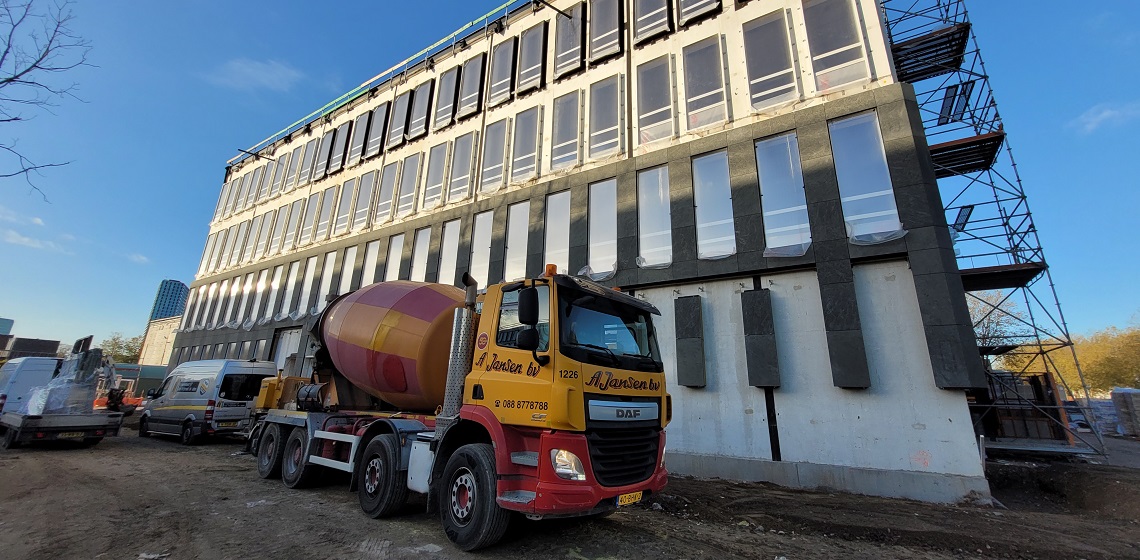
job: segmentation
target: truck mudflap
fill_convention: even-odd
[[[667,473],[662,461],[665,437],[662,430],[658,436],[656,467],[646,480],[618,486],[603,486],[595,476],[587,436],[579,433],[545,432],[540,436],[540,449],[537,454],[537,476],[519,476],[501,477],[498,483],[498,504],[503,508],[539,517],[570,517],[594,514],[637,503],[663,490],[667,482]],[[551,453],[557,450],[564,450],[574,454],[581,461],[586,480],[569,480],[559,476],[552,465]],[[517,457],[513,461],[517,466],[522,461],[533,464],[535,456]]]

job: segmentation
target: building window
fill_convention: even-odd
[[[481,108],[485,61],[486,54],[479,54],[463,64],[460,75],[461,82],[458,105],[456,114],[459,119],[478,113]]]
[[[234,242],[236,238],[237,225],[235,224],[226,229],[222,238],[224,242],[221,240],[215,244],[215,253],[211,259],[211,263],[209,271],[212,272],[225,265],[229,255],[232,250]]]
[[[589,241],[588,264],[595,279],[609,278],[617,267],[617,243],[616,178],[589,185],[589,207],[588,211]]]
[[[578,163],[579,146],[580,142],[579,127],[580,92],[576,90],[554,100],[554,117],[550,166],[552,170],[572,167]]]
[[[376,207],[373,213],[373,225],[385,223],[391,219],[392,215],[393,206],[399,161],[388,164],[384,167],[381,172],[379,192],[376,201]]]
[[[312,180],[315,181],[322,179],[328,171],[329,167],[329,163],[337,131],[337,129],[328,132],[322,137],[319,148],[317,152],[317,157],[313,165]]]
[[[428,127],[428,119],[430,111],[432,92],[434,81],[429,79],[414,90],[412,101],[411,115],[407,130],[406,137],[410,140],[421,137],[427,133]]]
[[[314,308],[317,313],[321,311],[327,306],[327,297],[331,291],[337,253],[336,250],[326,253],[322,270],[318,292]]]
[[[527,29],[523,32],[520,39],[518,73],[516,81],[519,94],[535,89],[541,88],[544,84],[546,51],[546,23],[544,22]]]
[[[209,235],[201,257],[200,264],[196,276],[202,276],[208,265],[208,259],[213,250],[213,246],[216,242],[217,238],[217,231]]]
[[[374,170],[363,175],[359,180],[359,192],[356,201],[353,213],[351,230],[355,232],[359,231],[368,226],[369,220],[369,214],[371,207],[374,191],[376,175],[378,175]]]
[[[562,11],[571,17],[565,17],[561,14],[556,15],[555,48],[555,61],[554,74],[555,78],[560,78],[582,69],[584,65],[584,50],[585,34],[586,28],[584,15],[585,3],[577,3],[572,7]]]
[[[339,235],[348,231],[350,223],[350,217],[352,212],[354,199],[356,192],[357,179],[348,179],[342,186],[334,224],[333,235]]]
[[[480,186],[480,192],[492,192],[502,185],[505,171],[505,148],[507,121],[503,119],[487,126],[484,135],[483,153]]]
[[[227,259],[226,267],[232,267],[236,265],[243,250],[251,221],[247,220],[239,224],[234,245],[230,249]]]
[[[668,165],[649,169],[637,173],[638,202],[639,256],[636,263],[641,267],[652,268],[667,266],[672,263],[672,242],[671,203]]]
[[[511,37],[497,44],[492,51],[491,58],[490,81],[488,90],[487,107],[494,107],[510,99],[514,86],[516,44],[517,38]]]
[[[253,292],[251,293],[252,301],[252,307],[248,315],[249,319],[244,322],[243,326],[248,325],[252,327],[261,317],[261,308],[266,289],[269,270],[264,269],[259,272]]]
[[[736,245],[727,151],[721,151],[694,158],[692,162],[698,257],[702,259],[712,259],[729,256],[736,252]]]
[[[492,238],[492,226],[494,210],[477,214],[474,218],[474,224],[472,234],[470,266],[469,268],[471,276],[477,281],[480,287],[485,287],[488,281],[490,249]]]
[[[316,271],[319,257],[313,256],[307,259],[303,279],[301,285],[301,293],[293,318],[298,319],[305,316],[309,311],[312,304],[313,285],[316,278]]]
[[[458,91],[460,67],[455,67],[443,73],[440,78],[436,101],[436,107],[433,118],[433,130],[438,130],[452,123],[454,119],[456,107],[456,100]]]
[[[721,0],[678,0],[679,8],[678,21],[680,25],[686,25],[700,17],[714,12],[719,10],[721,6]]]
[[[343,295],[348,293],[353,289],[352,284],[355,261],[358,250],[358,246],[349,246],[345,251],[340,276],[337,295]]]
[[[806,200],[796,134],[792,133],[757,142],[756,153],[763,214],[765,241],[765,256],[802,256],[811,240]]]
[[[288,222],[290,206],[291,205],[287,204],[280,207],[277,212],[272,228],[270,238],[267,246],[265,255],[270,256],[278,253],[281,246],[281,241],[284,236],[286,223]]]
[[[305,206],[305,200],[301,199],[293,202],[289,217],[286,233],[282,240],[280,250],[283,253],[289,251],[295,246],[299,227]]]
[[[313,235],[313,242],[321,242],[328,238],[330,227],[335,206],[338,187],[334,186],[326,189],[323,193],[317,225]]]
[[[352,120],[342,124],[336,129],[328,166],[328,174],[332,174],[341,170],[344,166],[346,151],[352,125]]]
[[[420,208],[426,210],[436,207],[442,200],[447,155],[448,143],[445,142],[431,148],[428,153],[428,158],[425,176],[425,184]]]
[[[275,173],[271,188],[270,196],[272,197],[278,195],[281,191],[289,161],[289,153],[285,153],[277,160]]]
[[[870,112],[830,122],[829,129],[836,173],[838,181],[844,217],[849,237],[854,241],[866,240],[873,241],[876,237],[901,231],[893,189],[876,113]],[[898,236],[888,236],[877,239],[885,241]]]
[[[438,282],[447,285],[454,285],[455,281],[461,224],[460,220],[452,220],[443,224],[439,258]]]
[[[207,326],[210,329],[220,328],[223,325],[219,322],[224,318],[224,312],[230,299],[229,278],[222,281],[219,289],[217,293],[217,304],[213,309],[212,316]]]
[[[303,159],[304,145],[295,148],[291,154],[288,169],[283,186],[283,192],[290,192],[297,183],[297,178]]]
[[[365,254],[362,266],[361,288],[375,283],[377,268],[378,256],[380,241],[376,240],[366,244],[365,249]]]
[[[276,210],[271,210],[263,215],[263,220],[260,226],[257,238],[257,244],[252,258],[259,259],[265,256],[268,245],[273,224],[276,214]]]
[[[800,98],[799,97],[787,24],[782,10],[748,23],[744,27],[744,42],[749,86],[750,104],[755,110]]]
[[[265,166],[260,166],[254,171],[252,180],[247,197],[243,205],[243,208],[253,204],[253,203],[261,198],[260,188],[261,188]]]
[[[300,261],[293,261],[290,265],[285,285],[281,309],[280,313],[274,319],[281,320],[291,315],[293,311],[292,307],[294,294],[296,287],[299,274]]]
[[[231,182],[224,184],[217,203],[213,219],[215,222],[224,215],[226,204],[226,202],[233,185],[233,180]]]
[[[238,264],[245,264],[254,258],[255,253],[257,246],[258,237],[262,224],[265,220],[265,214],[259,216],[255,216],[250,227],[247,240],[242,251],[240,251]]]
[[[394,101],[391,114],[387,140],[384,147],[389,150],[404,144],[411,102],[412,91],[408,91],[398,96]]]
[[[622,9],[620,0],[592,0],[590,7],[590,26],[589,30],[590,44],[590,62],[597,62],[621,52]]]
[[[425,281],[426,275],[426,269],[431,238],[431,228],[427,227],[417,230],[414,235],[413,242],[412,260],[409,277],[410,281],[421,282]]]
[[[451,165],[447,201],[449,202],[461,200],[468,196],[471,183],[471,177],[474,165],[474,145],[476,133],[471,132],[457,138],[454,143]]]
[[[665,55],[637,67],[638,131],[639,144],[645,144],[673,136],[673,90],[670,69],[670,57]]]
[[[615,76],[593,84],[590,89],[589,134],[589,158],[597,158],[612,154],[620,151],[620,110],[620,76]]]
[[[419,178],[421,153],[414,153],[403,160],[403,171],[400,180],[399,191],[397,205],[397,217],[405,216],[414,212],[417,190]]]
[[[530,212],[530,201],[526,201],[508,206],[504,273],[503,280],[510,281],[521,279],[526,276],[527,249],[529,234]]]
[[[269,287],[269,294],[264,314],[260,319],[271,319],[275,316],[278,299],[282,285],[282,277],[284,273],[284,265],[277,265],[274,269],[272,278]]]
[[[634,43],[638,44],[658,35],[669,32],[671,27],[670,0],[633,0],[634,33],[633,38]]]
[[[683,48],[685,71],[686,108],[689,128],[691,130],[721,122],[727,119],[727,107],[719,35]]]
[[[804,3],[805,25],[817,90],[821,93],[868,77],[863,43],[853,3],[849,0],[815,0]]]
[[[370,121],[373,113],[371,110],[360,115],[356,118],[352,128],[353,134],[345,166],[350,167],[359,162],[363,156],[365,144],[368,137]]]
[[[372,116],[363,155],[365,159],[373,157],[380,153],[384,144],[388,117],[389,113],[390,103],[384,102],[372,111]]]
[[[313,229],[315,225],[317,211],[319,206],[320,194],[316,193],[309,196],[301,223],[297,242],[297,246],[306,246],[313,238]]]
[[[317,157],[318,139],[314,139],[307,141],[302,159],[302,163],[299,174],[297,178],[297,186],[303,185],[309,182],[312,172],[313,164]]]
[[[404,235],[402,233],[389,237],[389,246],[385,266],[385,272],[384,281],[394,281],[399,279],[400,267],[404,242]]]
[[[535,107],[518,114],[515,118],[514,123],[513,145],[511,171],[511,181],[514,182],[526,180],[538,176],[538,158],[540,138],[541,116],[539,107]]]

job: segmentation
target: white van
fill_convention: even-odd
[[[42,357],[24,357],[10,360],[0,368],[0,412],[18,412],[34,388],[48,385],[59,368],[61,360],[56,358]]]
[[[261,386],[262,379],[277,375],[276,364],[269,361],[206,360],[182,363],[170,373],[159,388],[148,391],[146,405],[140,416],[139,435],[145,437],[154,434],[178,435],[183,444],[190,445],[203,436],[232,435],[247,431],[250,426],[252,408]]]

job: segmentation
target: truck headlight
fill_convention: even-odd
[[[551,462],[555,472],[560,478],[569,480],[582,481],[586,480],[584,468],[580,459],[573,453],[567,450],[553,449],[550,452]]]

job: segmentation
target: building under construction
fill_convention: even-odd
[[[283,360],[296,350],[303,326],[332,297],[378,281],[403,279],[454,284],[466,270],[482,284],[541,274],[546,262],[621,289],[661,309],[656,326],[673,404],[666,459],[672,472],[939,501],[989,496],[978,445],[1015,449],[1079,450],[1096,445],[1069,428],[1050,355],[1072,350],[979,51],[961,0],[555,0],[508,2],[229,160],[170,363],[223,357]],[[1015,319],[1016,327],[975,336],[996,314]]]

